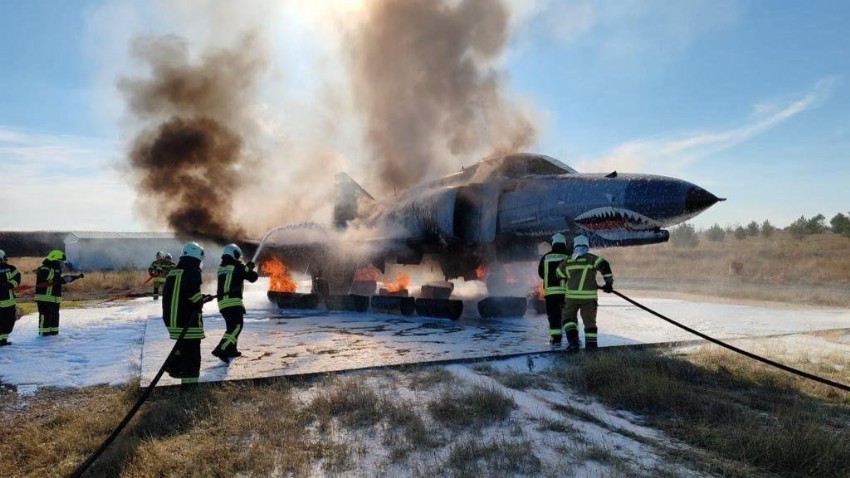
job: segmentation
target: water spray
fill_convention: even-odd
[[[303,223],[299,223],[276,227],[269,230],[264,236],[260,242],[251,261],[252,262],[256,263],[259,256],[269,237],[273,234],[278,232],[302,229],[308,229],[320,231],[327,240],[330,237],[324,227],[314,222],[305,222]]]

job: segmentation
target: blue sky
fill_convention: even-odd
[[[512,95],[531,107],[539,120],[540,136],[533,150],[554,156],[582,171],[643,172],[681,177],[728,199],[692,221],[699,227],[768,220],[782,227],[798,217],[850,211],[850,39],[850,1],[619,0],[575,1],[544,0],[538,1],[511,0],[514,31],[501,63]],[[125,58],[127,41],[133,32],[168,31],[186,34],[150,12],[159,4],[131,1],[35,1],[0,1],[0,163],[5,181],[0,196],[3,230],[61,229],[130,230],[158,229],[133,216],[134,191],[117,167],[127,140],[121,126],[121,100],[113,87],[115,75],[131,62]],[[201,0],[187,0],[188,9],[200,7]]]

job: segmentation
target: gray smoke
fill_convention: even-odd
[[[377,179],[385,190],[406,188],[425,178],[454,170],[472,154],[515,151],[530,144],[535,138],[535,128],[518,106],[507,101],[503,92],[503,79],[492,65],[504,51],[509,34],[507,10],[501,2],[493,0],[465,0],[451,2],[442,0],[378,0],[372,2],[366,22],[352,35],[351,44],[354,101],[364,116],[365,134],[376,169]]]
[[[333,174],[346,169],[345,160],[367,158],[361,165],[370,177],[351,171],[383,195],[412,186],[422,180],[448,173],[485,154],[518,150],[534,141],[535,129],[520,106],[506,99],[505,79],[495,64],[504,52],[509,34],[508,11],[499,0],[374,0],[368,3],[363,22],[349,22],[331,34],[344,34],[346,43],[343,79],[316,63],[315,84],[338,85],[338,96],[275,105],[271,114],[311,128],[305,131],[273,133],[274,137],[258,137],[258,119],[253,116],[261,87],[271,59],[259,37],[266,37],[271,25],[243,21],[235,30],[251,32],[230,46],[209,48],[210,37],[198,44],[173,36],[137,38],[132,45],[133,57],[149,71],[144,75],[118,81],[134,123],[141,126],[128,150],[128,162],[139,197],[136,208],[155,223],[165,220],[174,231],[188,236],[205,235],[215,238],[239,238],[289,221],[326,220],[319,214],[329,212]],[[336,130],[353,119],[364,126],[364,142],[351,147]],[[202,18],[180,17],[180,21],[222,25]],[[277,70],[285,72],[298,65],[283,64]],[[351,103],[344,101],[349,86]],[[278,86],[263,84],[273,91]]]

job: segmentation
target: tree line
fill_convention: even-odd
[[[793,238],[800,239],[809,235],[819,234],[830,232],[850,238],[850,216],[838,213],[826,224],[826,217],[822,214],[818,214],[812,217],[808,218],[803,215],[782,230],[791,234]],[[704,231],[702,235],[708,240],[714,242],[720,242],[731,236],[739,240],[761,235],[762,237],[769,238],[779,229],[770,223],[768,219],[760,224],[756,221],[752,221],[745,226],[741,225],[722,227],[716,223]],[[670,242],[676,247],[694,247],[700,243],[700,235],[691,224],[685,223],[678,226],[670,231]]]

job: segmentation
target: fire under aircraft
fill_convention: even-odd
[[[419,264],[426,258],[438,264],[446,280],[461,277],[467,280],[478,278],[477,267],[539,259],[538,247],[555,233],[564,233],[569,240],[580,233],[588,237],[592,247],[631,246],[664,242],[670,238],[667,228],[688,220],[723,199],[687,181],[664,176],[640,174],[582,174],[551,157],[537,154],[517,153],[489,157],[446,177],[420,184],[384,201],[377,200],[345,173],[336,175],[333,221],[336,231],[321,241],[272,245],[273,250],[290,266],[327,279],[333,293],[346,293],[356,269],[369,262],[383,270],[388,263]],[[346,234],[347,229],[356,229],[358,234]],[[488,289],[497,286],[488,279]]]

